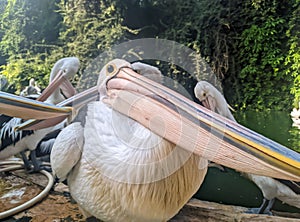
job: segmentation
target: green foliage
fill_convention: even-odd
[[[200,57],[192,58],[196,66],[195,71],[196,79],[192,78],[190,74],[176,66],[160,62],[152,61],[162,69],[166,75],[177,80],[182,84],[192,93],[196,80],[206,79],[215,74],[223,85],[226,98],[230,104],[238,108],[245,108],[250,106],[256,109],[284,109],[291,106],[294,96],[296,104],[300,97],[300,80],[299,71],[300,63],[299,30],[300,0],[252,0],[248,1],[234,0],[229,1],[209,0],[176,0],[168,1],[146,0],[35,0],[2,0],[0,4],[0,65],[0,74],[7,76],[11,84],[15,84],[18,93],[31,77],[36,77],[43,88],[47,83],[51,66],[60,58],[68,56],[77,56],[81,62],[79,77],[83,75],[90,61],[113,46],[125,40],[148,37],[169,39],[181,43],[199,53],[211,67],[212,72],[208,72],[199,66]],[[88,75],[81,79],[79,87],[83,89],[91,86],[97,77],[95,72],[85,72]],[[184,60],[181,55],[177,55],[180,59]]]
[[[5,76],[10,83],[14,83],[16,91],[15,93],[19,94],[23,88],[28,85],[29,81],[29,79],[33,78],[37,81],[36,82],[40,84],[40,87],[44,88],[46,87],[48,82],[49,82],[50,67],[49,62],[48,64],[46,59],[46,61],[42,61],[41,59],[37,57],[32,57],[34,58],[23,58],[14,60],[10,60],[10,62],[6,64],[8,65],[4,65],[0,68],[2,68],[1,74]]]
[[[289,46],[289,50],[287,55],[285,59],[285,65],[287,66],[286,73],[287,75],[292,76],[294,80],[293,85],[291,89],[291,93],[293,94],[294,98],[294,107],[300,108],[298,106],[300,99],[300,0],[295,0],[293,6],[293,11],[291,19],[289,22],[289,27],[286,33],[286,34],[289,38],[288,43]]]
[[[281,67],[284,57],[280,49],[280,39],[278,39],[276,28],[285,23],[281,18],[276,20],[271,17],[261,26],[253,25],[242,33],[241,52],[241,62],[245,65],[239,75],[240,81],[245,89],[244,94],[245,95],[244,102],[249,104],[248,99],[252,103],[256,103],[263,107],[265,106],[270,107],[274,105],[279,105],[280,99],[279,97],[277,102],[275,98],[268,101],[267,98],[275,94],[279,95],[288,89],[283,88],[287,84],[278,84],[279,82],[283,83],[287,83],[285,74],[280,72]],[[255,89],[255,91],[247,91],[250,89]]]
[[[19,93],[22,88],[27,85],[30,78],[34,77],[42,87],[45,87],[48,83],[50,68],[46,58],[48,57],[50,50],[52,46],[47,44],[52,44],[57,41],[60,16],[55,11],[56,8],[55,1],[42,0],[38,1],[32,0],[6,0],[6,6],[2,5],[1,9],[3,12],[0,17],[2,34],[0,44],[0,50],[1,54],[6,56],[6,64],[1,65],[1,74],[7,77],[7,78],[10,83],[15,85],[16,93]],[[48,18],[44,19],[46,15]]]
[[[25,19],[23,13],[24,1],[10,0],[8,0],[4,11],[1,17],[1,30],[3,30],[3,35],[1,39],[0,46],[0,51],[5,55],[10,57],[14,57],[14,55],[18,54],[22,49],[22,43],[24,42],[25,38],[25,37],[21,29],[21,28],[24,24]]]
[[[228,70],[228,54],[231,41],[227,34],[230,29],[230,22],[229,18],[236,12],[229,10],[236,7],[236,1],[224,2],[216,0],[207,1],[190,0],[186,1],[176,1],[175,5],[173,0],[166,3],[166,9],[168,10],[169,14],[163,18],[163,24],[165,25],[165,29],[159,36],[163,38],[167,38],[186,45],[202,55],[203,58],[211,65],[213,72],[217,75],[220,80],[223,80]]]
[[[79,1],[67,1],[67,3],[61,0],[60,7],[60,12],[64,18],[63,25],[64,23],[64,31],[61,32],[60,38],[64,44],[63,46],[65,50],[77,54],[82,55],[82,57],[88,57],[90,58],[97,55],[99,51],[109,47],[118,39],[121,37],[123,32],[121,24],[122,20],[118,18],[118,11],[113,1],[89,1]]]
[[[285,12],[286,8],[276,1],[269,2],[265,1],[253,1],[252,8],[246,4],[245,11],[248,15],[249,19],[253,21],[248,28],[244,29],[240,36],[241,38],[239,43],[238,62],[241,67],[241,69],[237,76],[239,83],[237,88],[243,97],[239,102],[240,106],[245,108],[251,106],[257,109],[282,109],[291,105],[291,100],[290,89],[292,81],[292,77],[286,74],[284,63],[286,55],[286,47],[284,47],[287,43],[288,39],[285,33],[288,27],[287,25],[288,17],[279,13]]]
[[[59,12],[63,17],[63,28],[60,33],[59,42],[60,47],[53,51],[51,57],[54,58],[59,58],[67,56],[75,56],[79,58],[81,62],[81,67],[83,67],[81,74],[86,66],[89,64],[90,60],[98,56],[99,54],[120,41],[125,39],[125,34],[128,30],[134,32],[122,24],[123,20],[120,14],[120,9],[117,5],[117,1],[109,0],[105,1],[97,0],[70,0],[66,1],[60,1],[59,6]],[[86,88],[94,84],[97,73],[92,73],[88,76],[85,76],[78,87],[81,88]]]

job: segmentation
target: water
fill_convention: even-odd
[[[277,142],[285,146],[298,152],[300,152],[300,133],[299,135],[300,130],[296,127],[292,126],[293,125],[292,121],[288,112],[278,111],[269,111],[263,112],[249,111],[238,113],[237,112],[235,116],[239,123]]]
[[[234,170],[228,169],[227,172],[222,172],[216,168],[210,168],[204,182],[199,190],[195,195],[195,197],[200,199],[222,203],[250,207],[259,207],[262,201],[262,195],[260,190],[250,181],[246,179]],[[300,152],[300,130],[297,128],[292,126],[292,121],[288,112],[276,111],[257,112],[255,111],[243,111],[245,112],[234,113],[236,120],[241,124],[281,144],[298,152]],[[300,212],[297,208],[287,206],[276,200],[274,207],[275,210],[285,210],[293,212]]]

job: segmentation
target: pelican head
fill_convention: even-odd
[[[214,112],[216,112],[223,116],[228,118],[232,120],[234,120],[234,118],[231,113],[227,106],[229,106],[228,105],[225,99],[222,95],[214,86],[209,83],[205,81],[199,81],[196,86],[195,85],[194,91],[196,98],[198,98],[200,102],[202,102],[205,107]]]
[[[29,82],[29,86],[33,86],[34,88],[35,84],[35,79],[33,78],[31,78]]]
[[[121,68],[126,68],[124,67],[131,68],[131,64],[128,62],[124,60],[120,59],[115,59],[107,63],[101,70],[98,79],[97,83],[98,91],[100,94],[100,98],[102,98],[107,95],[107,88],[106,83],[112,78],[119,72]]]
[[[144,63],[138,62],[136,62],[132,64],[132,69],[138,73],[156,82],[162,83],[163,81],[163,76],[158,68]]]
[[[51,94],[54,98],[54,103],[58,103],[65,99],[65,98],[60,95],[61,94],[59,89],[61,89],[64,96],[68,98],[74,95],[76,92],[70,81],[70,79],[74,78],[74,77],[78,70],[80,66],[80,63],[78,58],[74,57],[67,57],[59,60],[55,63],[51,71],[50,76],[50,82],[49,84],[38,99],[40,101],[45,101]]]
[[[114,59],[105,65],[100,72],[97,85],[98,86],[98,90],[100,94],[100,99],[105,97],[109,88],[113,88],[118,89],[126,88],[131,91],[137,91],[142,94],[149,94],[150,92],[145,89],[143,89],[133,82],[127,80],[128,75],[120,75],[120,71],[123,70],[124,73],[133,71],[131,70],[139,71],[137,72],[147,78],[159,83],[162,83],[163,77],[161,73],[158,68],[149,65],[144,63],[136,62],[132,64],[124,60],[120,59]],[[115,78],[118,74],[120,78]]]

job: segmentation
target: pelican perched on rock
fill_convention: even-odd
[[[270,177],[263,176],[259,176],[254,174],[246,174],[246,176],[256,184],[261,190],[264,198],[263,202],[258,210],[255,210],[259,213],[270,213],[276,197],[284,203],[286,203],[292,206],[300,208],[300,183],[295,182],[293,181],[274,179]],[[194,90],[196,98],[198,98],[203,104],[207,108],[222,115],[223,116],[232,120],[235,121],[235,120],[228,107],[228,105],[224,97],[214,86],[209,83],[205,81],[199,81]]]
[[[0,117],[1,128],[0,133],[1,142],[0,145],[0,160],[5,159],[11,156],[19,153],[28,149],[33,151],[31,157],[34,166],[34,170],[38,170],[39,167],[35,158],[34,151],[40,141],[47,134],[53,130],[64,127],[62,122],[56,126],[51,127],[34,131],[33,130],[15,131],[15,127],[24,121],[23,119],[15,117],[14,118],[3,114]],[[46,90],[43,93],[37,100],[43,101],[42,100],[46,99],[45,103],[52,104],[57,104],[65,99],[64,95],[60,91],[60,89],[69,97],[75,94],[75,90],[69,81],[69,79],[73,78],[79,68],[79,60],[75,57],[69,57],[58,60],[53,67],[50,74],[50,83]],[[5,107],[0,108],[0,113],[10,114],[5,112]],[[28,163],[25,157],[22,153],[26,167],[28,167]],[[61,86],[57,88],[58,84]]]
[[[175,92],[134,72],[130,63],[118,59],[110,62],[104,66],[100,73],[97,86],[89,92],[97,91],[100,95],[98,100],[87,103],[86,111],[80,121],[71,124],[62,130],[56,139],[51,154],[51,163],[54,174],[61,180],[67,179],[71,195],[82,209],[86,216],[93,216],[104,221],[165,221],[173,217],[198,189],[206,174],[208,160],[242,171],[300,181],[300,155],[237,124],[209,111]],[[61,115],[64,107],[44,107],[45,117],[53,118],[53,113],[60,111],[57,115]],[[39,106],[33,104],[25,108],[37,111]],[[6,100],[0,96],[0,104]]]

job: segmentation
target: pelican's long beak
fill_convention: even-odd
[[[210,96],[208,96],[205,100],[201,101],[203,105],[209,109],[214,112],[216,112],[216,107],[215,100]]]
[[[68,107],[72,109],[73,111],[73,115],[76,115],[76,111],[80,109],[81,107],[89,102],[97,99],[98,95],[98,91],[97,87],[93,87],[89,89],[75,95],[67,99],[56,105],[56,107]],[[49,127],[57,124],[63,121],[68,116],[58,116],[51,118],[52,117],[41,119],[37,119],[37,118],[26,121],[23,123],[15,127],[15,130],[19,131],[20,130],[35,130]]]
[[[59,72],[42,93],[37,100],[41,101],[45,101],[58,87],[62,89],[64,95],[68,98],[76,94],[76,90],[75,89],[70,82],[66,76],[64,71],[62,70],[59,71]]]
[[[300,154],[297,153],[236,123],[206,109],[175,92],[136,73],[129,68],[122,68],[116,75],[107,82],[108,97],[102,100],[118,111],[134,119],[157,134],[185,149],[219,164],[244,172],[297,181],[300,181]]]
[[[65,118],[71,114],[73,109],[70,107],[59,107],[52,105],[18,96],[4,92],[0,92],[0,114],[3,114],[24,119],[33,119],[31,118],[40,119],[47,119],[52,118],[61,117]]]

